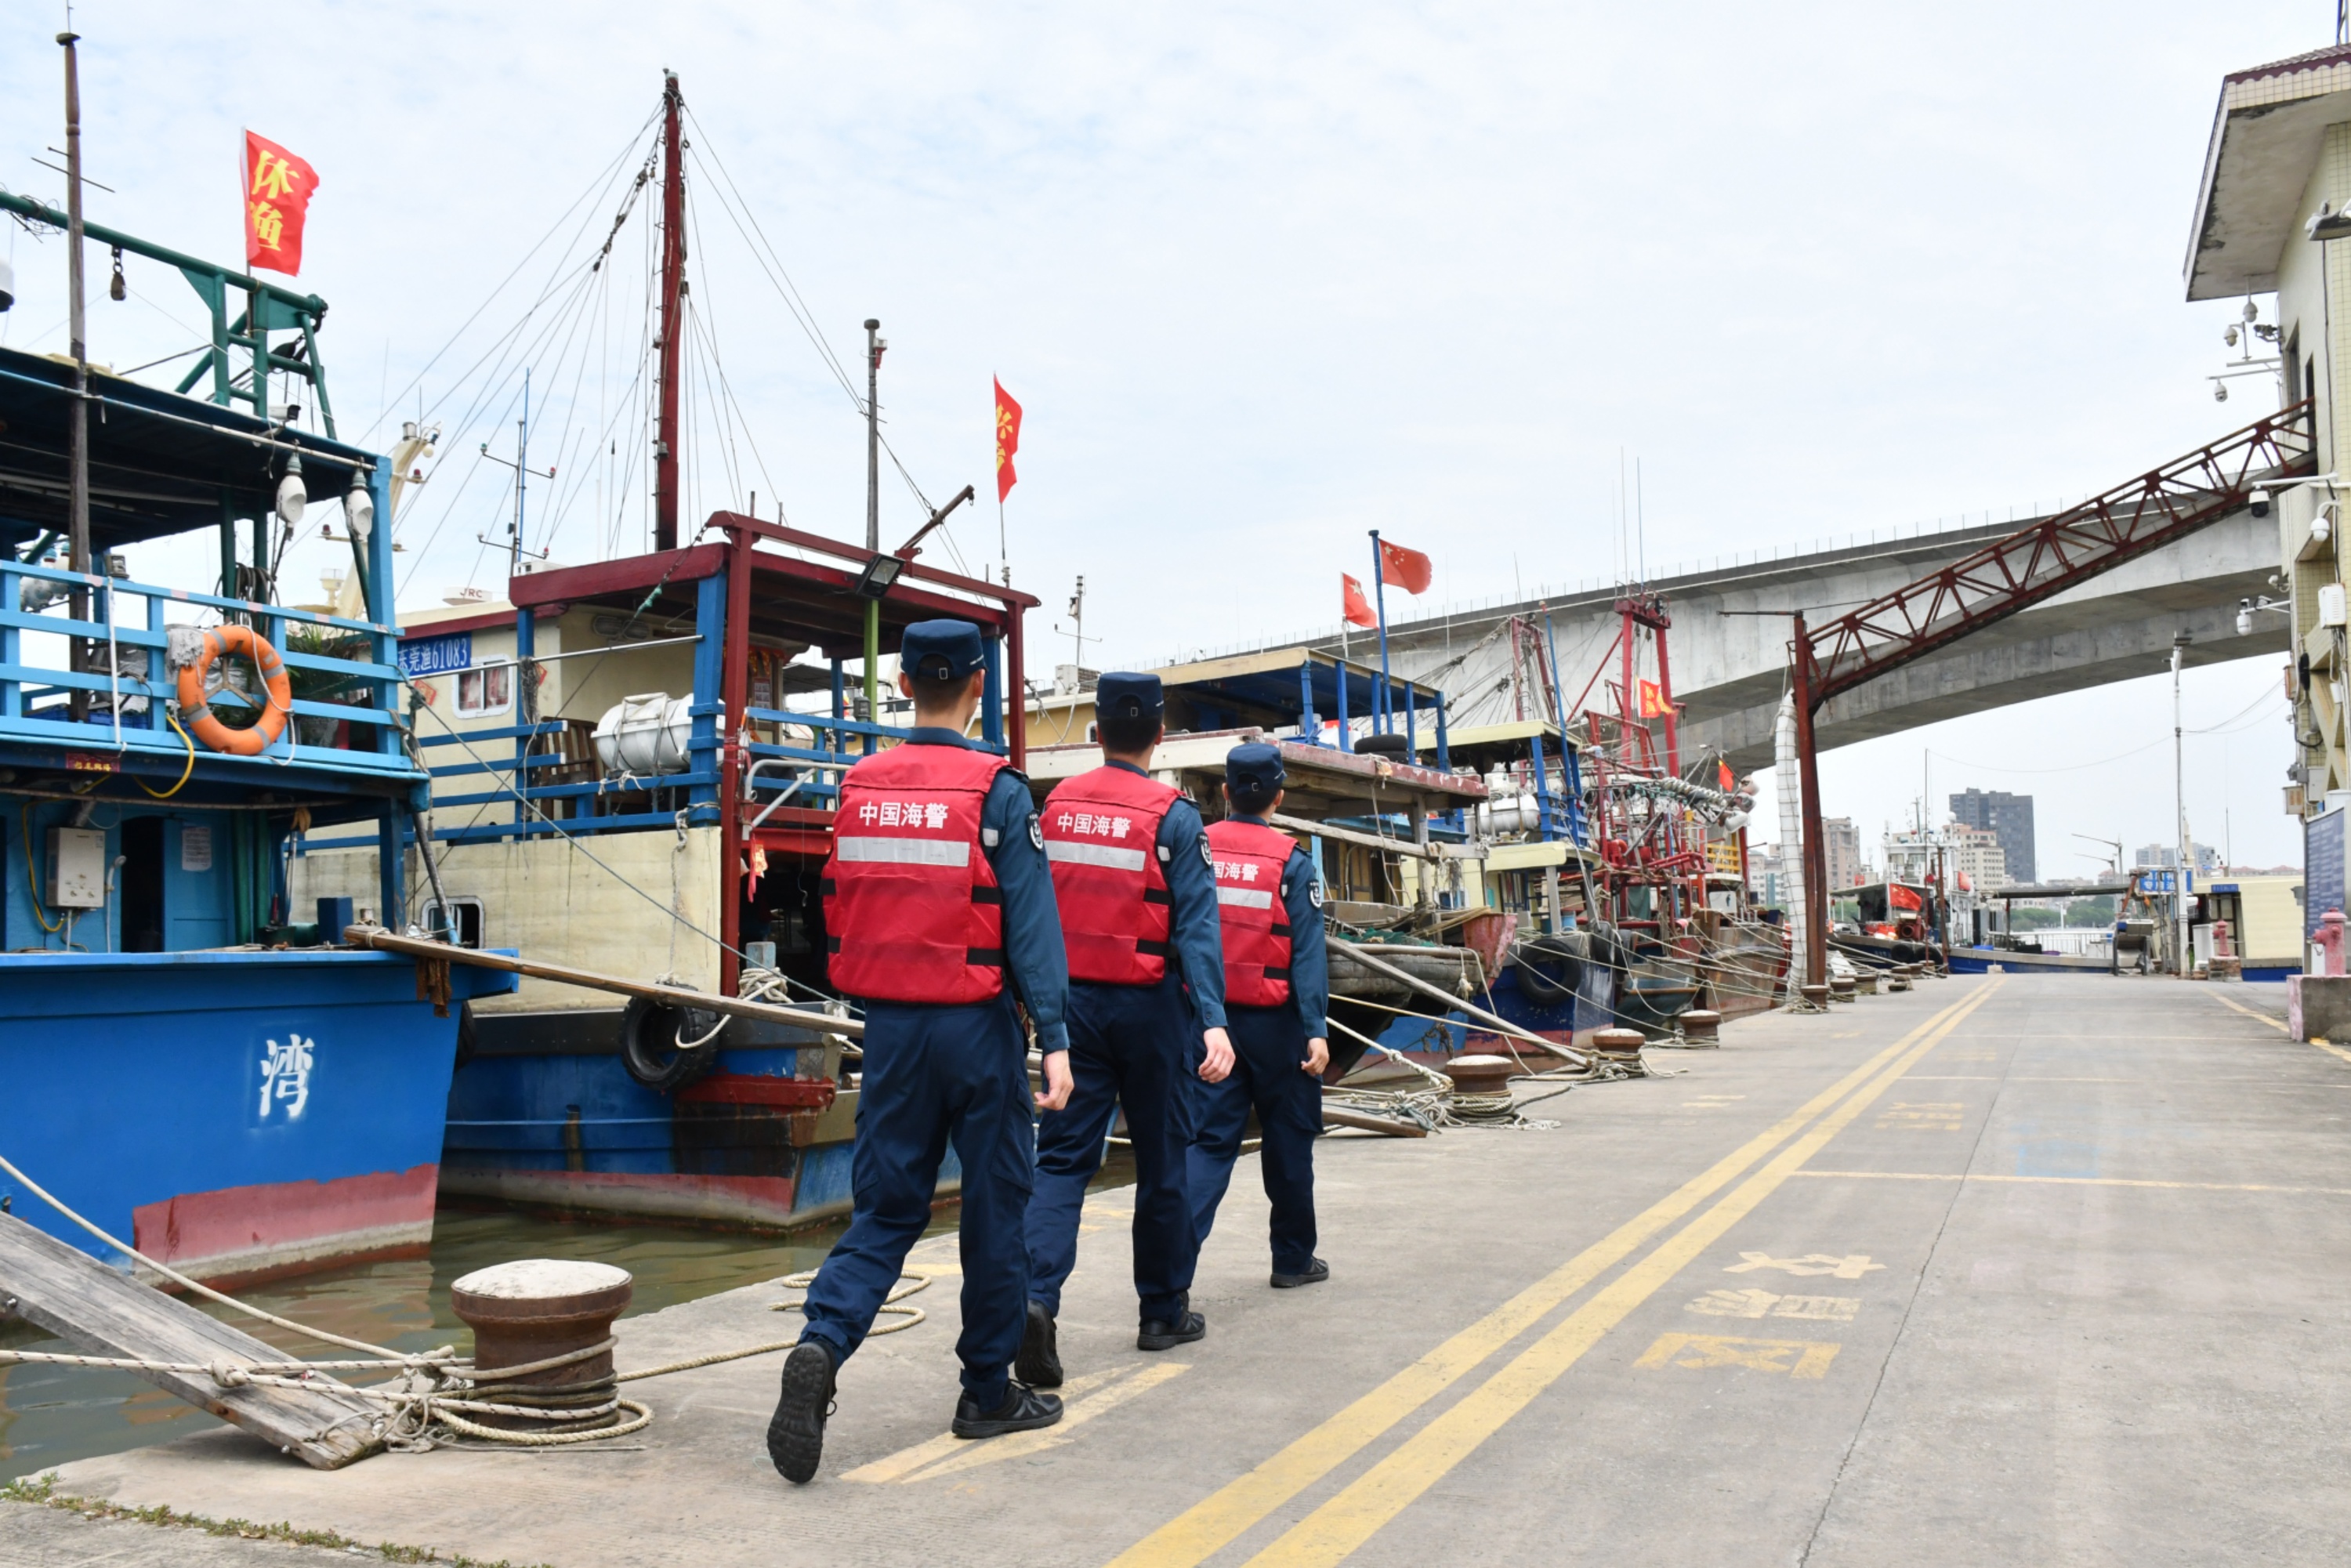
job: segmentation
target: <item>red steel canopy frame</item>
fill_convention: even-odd
[[[2246,507],[2254,490],[2314,467],[2313,402],[2306,400],[2066,510],[2039,520],[1907,585],[1809,632],[1801,611],[1793,618],[1791,650],[1801,767],[1808,984],[1825,980],[1826,888],[1813,716],[1822,704],[2116,567],[2161,549]]]
[[[726,858],[737,878],[750,849],[818,857],[830,852],[831,812],[780,806],[754,831],[747,829],[742,787],[750,761],[744,749],[752,632],[760,629],[814,643],[831,659],[862,659],[864,607],[853,586],[874,556],[862,546],[730,512],[719,512],[704,525],[725,540],[513,578],[509,596],[522,612],[603,599],[623,604],[724,573],[726,583],[725,636],[721,653],[720,685],[730,729],[720,737],[718,810]],[[1014,768],[1026,766],[1024,612],[1040,603],[1035,595],[922,565],[908,552],[898,552],[903,565],[881,601],[885,635],[918,620],[946,616],[971,621],[1004,646],[1001,710],[1007,750]],[[741,939],[739,898],[722,899],[721,988],[730,995],[737,988]]]

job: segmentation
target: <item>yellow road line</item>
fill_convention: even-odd
[[[1020,1458],[1071,1442],[1075,1427],[1173,1379],[1189,1369],[1189,1363],[1155,1362],[1130,1376],[1067,1406],[1062,1422],[1052,1427],[981,1441],[958,1441],[959,1451],[940,1462],[902,1479],[906,1483],[926,1481],[986,1465]]]
[[[1945,1181],[1983,1183],[2089,1186],[2231,1192],[2253,1192],[2351,1197],[2351,1188],[2317,1187],[2256,1184],[2224,1184],[2144,1179],[1953,1173],[1936,1173],[1806,1169],[1793,1173],[1801,1176],[1840,1179]]]
[[[1917,1040],[1989,992],[1946,1008],[1855,1069],[1798,1109],[1594,1244],[1113,1560],[1110,1568],[1194,1568],[1307,1487],[1315,1483],[1480,1364],[1590,1282],[1746,1172]]]
[[[878,1484],[903,1479],[949,1457],[969,1449],[973,1442],[946,1433],[843,1473],[841,1479]],[[1126,1375],[1134,1368],[1124,1365],[1070,1379],[1061,1392],[1066,1406],[1071,1406]],[[989,1439],[989,1445],[1003,1439]]]
[[[1610,1283],[1478,1387],[1445,1411],[1251,1560],[1249,1568],[1326,1568],[1345,1559],[1547,1389],[1607,1333],[1761,1204],[2005,982],[1996,980],[1951,1009],[1930,1034],[1802,1134],[1717,1204]]]
[[[2283,1021],[2264,1013],[2245,1007],[2223,996],[2213,994],[2212,999],[2219,1001],[2224,1006],[2278,1030],[2282,1032],[2290,1032],[2288,1025]],[[2307,1043],[2347,1061],[2351,1061],[2351,1051],[2320,1038],[2312,1038]]]

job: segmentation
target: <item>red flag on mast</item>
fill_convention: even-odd
[[[1378,624],[1377,616],[1366,598],[1361,583],[1351,575],[1343,572],[1343,616],[1345,622],[1361,627],[1373,628]]]
[[[298,276],[308,204],[319,181],[313,167],[276,142],[246,131],[245,185],[247,266]]]
[[[1401,547],[1382,538],[1379,545],[1381,581],[1400,587],[1416,595],[1427,591],[1433,579],[1433,565],[1429,557],[1424,553]]]
[[[1672,716],[1672,708],[1666,700],[1661,685],[1644,679],[1636,681],[1638,704],[1638,716],[1642,718],[1665,717]]]
[[[997,441],[997,480],[1000,505],[1018,480],[1013,459],[1019,448],[1022,412],[1021,406],[1010,397],[998,380],[994,385]]]

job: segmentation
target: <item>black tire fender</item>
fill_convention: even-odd
[[[619,1031],[623,1063],[632,1080],[662,1093],[673,1093],[707,1076],[716,1067],[720,1040],[716,1039],[690,1050],[680,1050],[678,1039],[699,1039],[720,1022],[719,1015],[633,998],[625,1006]]]

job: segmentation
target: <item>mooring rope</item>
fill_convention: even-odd
[[[392,1452],[427,1452],[454,1434],[500,1446],[545,1447],[607,1440],[641,1431],[654,1419],[651,1407],[617,1395],[617,1385],[789,1350],[797,1338],[713,1353],[569,1385],[518,1381],[611,1354],[620,1343],[615,1336],[534,1362],[483,1369],[449,1345],[411,1354],[335,1334],[267,1312],[197,1282],[146,1256],[101,1229],[0,1156],[0,1168],[69,1222],[123,1254],[196,1294],[298,1335],[371,1353],[366,1359],[245,1361],[224,1357],[203,1363],[0,1348],[0,1364],[47,1364],[208,1379],[220,1389],[256,1386],[341,1396],[362,1406],[313,1434],[313,1441],[360,1420]],[[900,1332],[926,1321],[923,1309],[900,1303],[932,1283],[926,1273],[903,1273],[879,1310],[901,1321],[875,1325],[871,1333]],[[358,1386],[335,1373],[394,1373],[391,1383]],[[475,1415],[541,1423],[537,1429],[489,1426],[466,1418]],[[776,1281],[788,1289],[805,1291],[816,1276],[811,1270]],[[804,1298],[776,1303],[774,1311],[804,1311]]]

